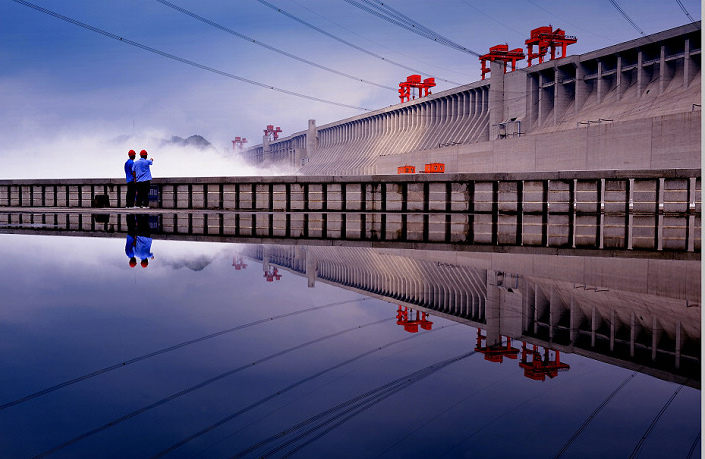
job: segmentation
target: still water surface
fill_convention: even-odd
[[[281,268],[269,282],[262,262],[242,256],[253,248],[235,244],[154,240],[149,250],[154,255],[146,268],[129,266],[124,239],[1,234],[0,243],[0,377],[0,456],[10,458],[50,457],[55,458],[190,458],[273,457],[403,458],[527,457],[675,458],[700,457],[700,383],[681,384],[576,354],[560,353],[560,360],[570,368],[539,381],[525,377],[519,358],[492,362],[476,349],[479,329],[439,315],[422,316],[427,322],[413,334],[399,322],[399,304],[320,281],[310,288],[305,277]]]

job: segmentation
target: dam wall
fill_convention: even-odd
[[[272,142],[265,137],[262,144],[242,151],[243,157],[253,164],[277,164],[306,175],[350,175],[395,174],[399,166],[410,165],[421,171],[426,163],[441,162],[449,173],[486,172],[537,172],[567,170],[600,170],[682,168],[701,168],[701,23],[697,22],[584,54],[552,60],[504,74],[499,63],[491,63],[490,78],[354,117],[320,126],[310,119],[306,130]]]

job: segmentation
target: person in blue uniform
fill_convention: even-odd
[[[136,154],[134,150],[129,150],[128,155],[129,159],[125,162],[124,167],[125,172],[126,176],[127,190],[126,197],[126,207],[131,208],[135,206],[136,186],[135,177],[132,168]]]
[[[150,185],[152,177],[151,174],[150,167],[153,163],[153,158],[147,159],[147,154],[146,150],[141,150],[140,155],[140,159],[133,163],[132,168],[135,176],[137,197],[136,206],[146,208],[149,206],[148,198]]]

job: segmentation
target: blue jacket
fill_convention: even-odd
[[[126,176],[126,181],[127,183],[132,182],[134,181],[133,172],[133,166],[134,162],[132,159],[128,159],[125,163],[124,168]]]
[[[132,169],[136,175],[136,182],[150,181],[152,178],[150,170],[150,166],[154,162],[145,158],[141,158],[133,163]]]

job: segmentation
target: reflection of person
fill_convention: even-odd
[[[126,216],[128,230],[126,239],[125,252],[126,255],[129,259],[129,267],[134,268],[137,264],[135,255],[136,237],[136,222],[135,215],[131,214]]]
[[[130,208],[134,207],[135,203],[136,188],[135,175],[132,168],[136,154],[134,150],[129,150],[128,154],[129,158],[125,163],[124,168],[126,176],[127,189],[126,198],[126,207]]]
[[[135,176],[137,197],[136,207],[137,206],[144,208],[149,207],[148,199],[150,184],[152,178],[150,168],[153,163],[153,159],[151,158],[147,161],[147,154],[146,150],[141,150],[140,155],[140,159],[134,162],[132,168]]]
[[[134,256],[142,261],[140,263],[143,268],[148,267],[149,260],[154,258],[154,254],[150,252],[152,241],[149,225],[149,215],[138,215],[136,218],[136,236],[134,252]]]

